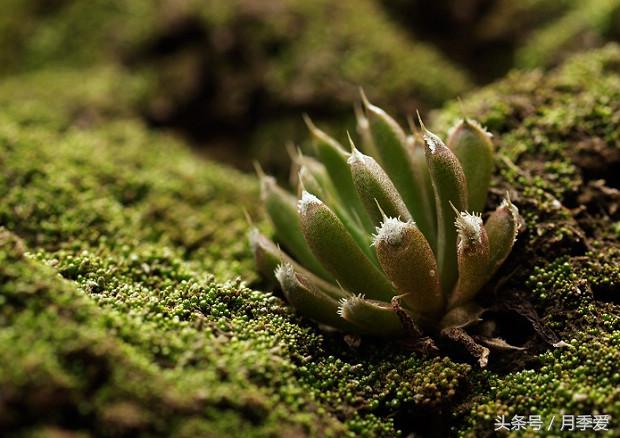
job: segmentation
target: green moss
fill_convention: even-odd
[[[121,67],[110,64],[92,66],[80,69],[59,67],[35,71],[25,74],[3,78],[0,82],[0,105],[2,106],[4,119],[11,124],[32,125],[38,128],[46,127],[53,131],[59,131],[75,126],[86,128],[100,124],[110,118],[133,118],[139,108],[145,104],[147,90],[150,86],[149,75],[132,75]]]
[[[246,221],[243,216],[243,208],[254,213],[253,201],[257,185],[249,178],[217,165],[200,163],[173,137],[147,131],[141,122],[132,119],[129,101],[134,101],[135,79],[113,69],[90,70],[80,72],[63,70],[53,73],[37,73],[6,81],[0,86],[3,110],[0,114],[0,158],[4,164],[0,184],[3,201],[0,210],[1,221],[30,243],[47,248],[91,249],[113,240],[116,247],[139,240],[170,246],[175,253],[195,261],[211,271],[226,277],[250,271],[245,242]],[[79,82],[79,77],[87,75],[92,80]],[[225,231],[218,227],[223,223],[228,224]]]
[[[565,13],[575,6],[578,0],[527,0],[520,2],[513,2],[509,0],[497,0],[489,9],[477,27],[477,36],[484,40],[512,41],[516,44],[531,32],[551,22],[557,17]]]
[[[294,16],[299,15],[313,18],[304,20],[304,26],[281,55],[279,64],[269,71],[267,78],[276,93],[281,94],[285,102],[295,102],[311,91],[323,97],[336,96],[342,102],[350,102],[357,93],[357,86],[363,85],[370,94],[395,103],[406,97],[413,97],[431,104],[440,102],[459,93],[467,86],[466,78],[433,49],[422,43],[412,43],[387,20],[380,9],[371,1],[348,1],[336,3],[326,1],[304,2],[289,1],[289,16],[281,14],[288,24],[284,29],[291,30]]]
[[[287,310],[271,297],[251,291],[235,283],[219,287],[211,277],[186,274],[183,282],[178,274],[164,269],[153,253],[137,267],[108,266],[107,275],[96,265],[99,282],[108,282],[106,290],[96,289],[85,277],[77,273],[78,283],[63,280],[51,269],[25,255],[17,238],[3,229],[0,236],[0,250],[3,305],[0,322],[0,360],[4,365],[0,376],[3,392],[1,423],[5,431],[52,425],[70,430],[94,431],[95,426],[104,435],[146,433],[187,435],[188,431],[208,428],[216,437],[219,431],[235,436],[264,436],[275,432],[275,420],[283,422],[284,430],[298,428],[285,418],[299,420],[284,406],[277,407],[275,395],[259,388],[262,379],[275,380],[290,376],[291,364],[286,361],[272,361],[273,350],[296,344],[295,337],[307,337],[307,330],[291,326]],[[246,348],[248,339],[235,338],[236,329],[247,324],[242,333],[256,333],[250,354]],[[141,283],[148,262],[157,272],[157,285]],[[173,308],[180,309],[182,295],[191,317],[168,308],[159,299],[174,303]],[[62,261],[62,253],[50,264],[61,266],[60,272],[66,275],[72,260]],[[84,253],[79,261],[83,274],[90,267],[88,254]],[[274,392],[285,398],[289,391],[284,387]],[[181,282],[181,289],[171,290],[169,284]],[[261,310],[272,322],[257,317]],[[309,401],[299,396],[299,405]],[[278,331],[279,339],[274,338],[272,330]],[[124,267],[125,275],[116,275]],[[255,318],[247,318],[253,311]]]
[[[527,41],[516,53],[516,64],[521,67],[532,67],[549,65],[557,63],[576,50],[596,46],[612,37],[620,14],[620,3],[616,0],[589,0],[575,3],[556,19],[542,26],[530,35]]]
[[[402,110],[438,104],[461,93],[471,85],[466,74],[429,44],[411,38],[393,24],[374,0],[347,0],[335,4],[326,0],[303,2],[295,0],[181,2],[170,0],[108,0],[78,1],[10,0],[0,21],[0,77],[38,70],[66,69],[68,86],[86,79],[72,78],[69,69],[84,69],[103,64],[130,72],[140,89],[138,95],[122,90],[111,90],[105,100],[119,99],[117,106],[140,114],[159,125],[176,127],[216,149],[216,156],[236,165],[244,165],[236,155],[247,154],[273,168],[286,169],[287,156],[278,148],[287,139],[300,140],[307,133],[299,114],[305,110],[320,119],[324,110],[329,119],[343,119],[350,115],[350,103],[359,97],[358,87],[363,86],[376,103],[390,103]]]
[[[0,19],[0,74],[35,69],[50,65],[73,66],[116,60],[134,46],[146,42],[153,31],[153,26],[160,13],[158,2],[103,0],[94,0],[86,3],[78,0],[65,0],[53,2],[38,0],[8,0],[5,4],[5,12]]]

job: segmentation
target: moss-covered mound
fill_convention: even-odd
[[[548,67],[556,65],[573,53],[603,46],[607,41],[619,41],[620,1],[616,0],[472,0],[457,2],[446,0],[427,1],[421,0],[380,0],[384,7],[392,17],[416,37],[432,43],[452,60],[467,70],[477,83],[482,83],[502,76],[512,67]]]
[[[620,0],[589,0],[581,1],[556,2],[566,4],[566,10],[557,19],[550,20],[533,31],[522,44],[516,54],[516,65],[523,67],[547,66],[555,64],[564,59],[572,52],[593,47],[598,47],[606,41],[619,39],[618,23],[620,25]]]
[[[459,350],[446,346],[450,357],[423,358],[403,345],[364,340],[360,348],[349,347],[338,334],[327,334],[295,315],[276,295],[251,290],[233,278],[256,279],[246,242],[243,208],[256,218],[256,181],[234,171],[196,158],[179,140],[150,130],[123,108],[143,98],[144,82],[119,69],[58,70],[17,77],[0,85],[0,353],[0,431],[10,433],[51,435],[59,432],[114,436],[154,435],[169,436],[397,436],[402,434],[492,436],[496,415],[534,415],[612,415],[608,435],[617,434],[620,415],[618,361],[620,353],[618,157],[620,100],[620,48],[613,46],[573,60],[549,75],[535,73],[517,74],[464,100],[465,113],[482,121],[496,134],[501,153],[491,205],[508,189],[526,220],[516,248],[487,294],[488,319],[495,319],[500,335],[528,350],[493,354],[487,371],[478,370]],[[440,113],[435,126],[444,130],[461,111],[451,106]],[[550,346],[562,340],[569,345],[561,349]]]

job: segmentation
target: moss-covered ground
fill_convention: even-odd
[[[147,127],[134,111],[151,80],[111,67],[60,67],[13,77],[0,84],[0,404],[0,431],[8,435],[51,436],[62,434],[80,436],[395,436],[415,433],[424,436],[491,436],[496,416],[532,415],[611,414],[608,437],[619,434],[620,402],[618,363],[620,356],[620,239],[618,182],[620,133],[620,48],[612,46],[572,60],[550,74],[518,73],[463,100],[464,113],[481,121],[495,134],[500,154],[488,207],[493,207],[507,189],[526,220],[514,252],[491,285],[486,297],[503,337],[528,349],[492,355],[488,370],[481,371],[457,350],[435,358],[422,358],[399,343],[365,340],[359,348],[350,348],[338,334],[325,333],[299,317],[274,294],[247,288],[257,281],[245,236],[247,229],[243,209],[260,222],[255,179],[196,157],[181,140]],[[462,111],[456,103],[439,112],[434,127],[443,132]],[[569,346],[552,347],[561,339]]]

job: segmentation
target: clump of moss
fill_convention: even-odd
[[[248,204],[257,187],[250,179],[214,164],[198,164],[187,154],[174,153],[182,148],[177,140],[169,136],[147,132],[120,100],[109,98],[115,92],[128,91],[125,98],[130,101],[135,79],[112,69],[105,68],[100,70],[66,71],[33,74],[6,82],[2,85],[3,110],[0,114],[0,137],[4,176],[0,182],[3,201],[0,212],[3,224],[16,231],[29,243],[55,248],[65,245],[79,246],[85,249],[113,236],[117,239],[145,240],[169,245],[185,257],[198,260],[211,271],[231,275],[250,270],[239,260],[246,247],[239,237],[244,234],[245,222],[239,204]],[[67,87],[67,83],[88,73],[93,80]],[[228,231],[224,234],[217,229],[219,223],[228,223]]]
[[[124,68],[111,64],[97,64],[84,68],[54,67],[3,78],[0,82],[0,102],[5,123],[25,125],[30,124],[39,129],[45,127],[51,132],[60,132],[71,127],[78,127],[85,129],[99,125],[112,118],[137,119],[139,115],[137,109],[145,104],[148,90],[151,85],[148,75],[139,75],[131,74]]]
[[[278,408],[272,396],[260,389],[261,380],[290,375],[291,365],[283,361],[271,362],[271,350],[279,345],[268,342],[271,329],[284,336],[288,318],[278,302],[231,283],[220,287],[209,276],[198,278],[190,272],[178,273],[169,267],[183,262],[171,260],[169,254],[141,253],[135,249],[131,255],[137,266],[114,265],[118,260],[99,260],[85,251],[77,258],[60,251],[48,261],[57,271],[27,256],[20,239],[2,229],[0,239],[2,313],[0,319],[0,360],[4,364],[2,376],[3,396],[0,423],[4,431],[23,432],[52,427],[79,432],[99,430],[105,435],[144,433],[184,435],[183,430],[204,429],[216,435],[222,433],[262,436],[275,432],[275,420],[285,421],[284,430],[296,430],[300,426],[284,419],[291,414],[287,407]],[[243,318],[250,310],[246,303],[259,303],[264,312],[268,312],[273,325],[260,329],[256,341],[266,341],[252,346],[253,355],[242,358],[232,351],[247,352],[247,339],[233,337],[230,324],[237,328],[247,323],[254,325],[260,318]],[[157,273],[157,281],[146,282],[144,272],[147,268]],[[288,336],[304,336],[304,329],[293,329]],[[59,278],[56,272],[77,280],[70,282]],[[330,419],[319,427],[330,428]],[[296,342],[291,337],[281,345]],[[94,273],[99,283],[89,280]],[[169,309],[162,299],[174,304]],[[173,290],[173,284],[180,284],[181,289]],[[279,396],[289,393],[284,387]],[[255,331],[247,327],[246,334]]]
[[[54,65],[68,67],[82,66],[109,61],[115,62],[135,46],[145,43],[153,31],[153,27],[157,19],[161,17],[161,11],[155,3],[142,1],[128,3],[114,0],[95,0],[86,4],[77,0],[67,0],[55,2],[49,2],[38,0],[8,0],[5,4],[5,13],[0,19],[0,75],[26,71]]]
[[[560,17],[542,26],[534,32],[516,53],[516,65],[522,67],[547,66],[558,63],[567,57],[571,52],[599,46],[606,41],[616,39],[618,35],[616,27],[620,13],[620,3],[616,0],[587,0],[573,3]]]

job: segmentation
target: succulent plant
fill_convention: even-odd
[[[494,149],[490,134],[472,119],[464,118],[453,127],[446,143],[426,128],[420,119],[420,130],[410,122],[413,133],[409,136],[385,111],[370,103],[362,92],[362,105],[355,108],[362,153],[349,136],[350,151],[315,126],[308,116],[303,116],[313,137],[316,159],[298,153],[294,160],[298,178],[298,197],[278,186],[275,179],[258,171],[261,182],[261,197],[275,230],[275,243],[253,228],[250,235],[258,269],[266,276],[277,279],[285,297],[301,314],[323,325],[353,335],[423,338],[439,334],[462,343],[485,365],[488,352],[462,329],[477,322],[483,310],[474,300],[508,256],[516,238],[520,221],[517,209],[507,197],[483,223],[481,212],[485,205],[493,168]],[[508,345],[498,340],[489,339],[489,344]]]

